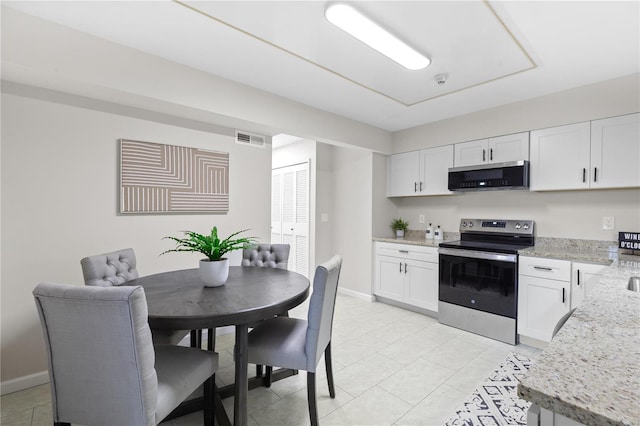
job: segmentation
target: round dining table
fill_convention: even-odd
[[[248,332],[249,324],[276,316],[300,304],[308,297],[310,285],[309,280],[304,276],[292,271],[274,268],[230,266],[228,281],[224,285],[217,287],[206,287],[200,278],[198,269],[190,269],[166,272],[142,277],[129,281],[125,285],[139,285],[144,288],[148,307],[148,319],[151,329],[178,330],[190,330],[213,329],[224,326],[235,325],[235,376],[234,425],[247,425],[248,371]]]

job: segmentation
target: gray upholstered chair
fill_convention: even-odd
[[[324,351],[327,377],[330,397],[335,399],[335,389],[333,379],[331,357],[331,338],[336,296],[342,260],[341,256],[335,256],[328,261],[320,265],[316,269],[313,284],[313,292],[310,299],[307,320],[285,317],[277,317],[266,320],[251,331],[248,337],[248,362],[253,363],[307,371],[307,393],[311,426],[318,424],[315,388],[315,375],[317,365]]]
[[[77,286],[64,284],[40,283],[33,292],[44,334],[47,349],[52,400],[53,422],[57,425],[79,424],[90,425],[156,425],[204,383],[204,424],[213,425],[214,380],[218,364],[218,355],[214,352],[193,348],[170,345],[153,346],[150,329],[147,320],[148,312],[144,289],[139,286],[105,287]]]
[[[94,286],[107,287],[125,285],[128,281],[140,277],[136,268],[137,264],[134,249],[128,248],[112,252],[83,258],[80,263],[82,268],[85,284],[88,286]],[[153,340],[155,344],[177,344],[190,332],[187,330],[153,330]]]
[[[241,266],[250,266],[267,267],[283,269],[288,269],[288,260],[290,252],[290,244],[259,244],[243,250],[243,258],[241,262]]]
[[[245,266],[266,267],[282,269],[288,269],[288,260],[290,253],[290,244],[257,244],[250,247],[243,249],[242,256],[241,266]],[[256,365],[256,376],[262,376],[262,365]],[[266,371],[268,382],[272,373],[272,367],[267,366]],[[288,312],[282,312],[279,316],[288,316]],[[254,327],[260,323],[250,324],[250,327]]]

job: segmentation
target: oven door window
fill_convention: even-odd
[[[516,319],[517,309],[517,263],[510,262],[440,254],[439,271],[439,300],[450,303],[475,309]]]

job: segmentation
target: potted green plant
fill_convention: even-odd
[[[404,237],[404,234],[406,230],[407,230],[409,225],[408,221],[405,221],[400,218],[395,218],[397,219],[393,219],[390,225],[391,227],[395,232],[396,233],[396,237],[400,238]]]
[[[175,248],[165,251],[160,255],[171,252],[198,252],[204,254],[206,258],[200,260],[200,266],[199,271],[201,279],[205,282],[205,286],[210,287],[216,287],[224,284],[228,278],[229,266],[229,262],[227,258],[223,257],[225,254],[234,250],[241,249],[256,243],[256,239],[252,237],[233,238],[246,230],[236,232],[224,239],[219,239],[217,227],[215,225],[208,236],[191,231],[183,231],[186,237],[180,238],[169,236],[163,238],[173,240],[177,244]]]

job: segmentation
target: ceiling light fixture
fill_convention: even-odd
[[[415,50],[348,5],[342,4],[331,4],[325,11],[325,16],[327,20],[338,27],[362,42],[410,70],[418,70],[426,68],[431,63],[430,59]]]

